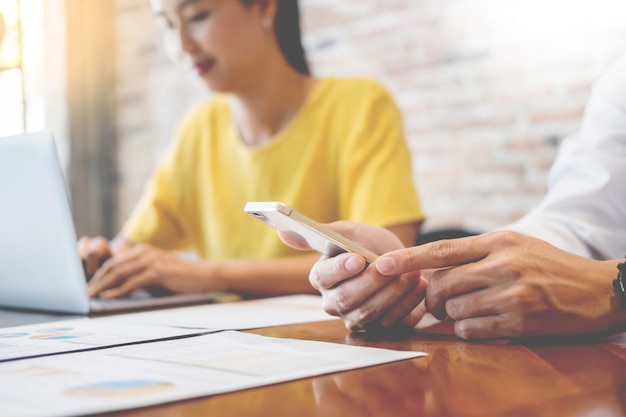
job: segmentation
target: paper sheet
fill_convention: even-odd
[[[81,318],[77,319],[30,325],[10,327],[0,329],[0,361],[4,361],[50,354],[85,350],[147,341],[160,340],[168,338],[203,333],[199,330],[123,323],[119,321],[111,321],[100,319]]]
[[[421,352],[405,352],[311,341],[272,338],[236,332],[224,332],[182,339],[64,355],[0,363],[0,415],[18,417],[40,417],[69,416],[116,411],[249,388],[323,374],[423,356]]]
[[[322,310],[322,297],[313,295],[293,295],[230,303],[185,307],[141,313],[133,313],[112,317],[111,320],[121,320],[128,323],[162,325],[180,328],[203,329],[208,331],[229,330],[241,330],[291,324],[336,319]]]
[[[84,318],[0,329],[0,361],[4,361],[50,354],[114,346],[224,330],[240,330],[281,325],[335,319],[323,311],[321,297],[310,295],[296,295],[248,301],[156,310],[150,312],[132,313],[99,318]]]

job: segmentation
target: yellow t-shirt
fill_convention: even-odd
[[[388,92],[377,82],[371,80],[326,78],[319,81],[293,120],[266,147],[250,148],[240,140],[226,96],[220,95],[199,106],[181,124],[177,137],[144,190],[143,195],[123,229],[130,241],[148,243],[170,250],[195,249],[204,259],[255,258],[273,258],[298,253],[280,241],[275,230],[245,213],[243,209],[247,201],[281,201],[315,220],[325,223],[342,219],[384,226],[418,221],[423,219],[412,177],[410,156],[404,135],[400,113]]]

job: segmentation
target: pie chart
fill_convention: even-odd
[[[81,386],[69,389],[65,391],[65,395],[70,397],[97,398],[129,397],[159,393],[173,389],[175,385],[171,383],[167,382],[152,380],[123,380],[109,381],[100,383]]]

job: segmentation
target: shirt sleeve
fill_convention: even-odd
[[[549,176],[548,193],[538,206],[519,221],[505,228],[543,239],[564,250],[584,256],[599,259],[616,259],[626,254],[626,57],[624,55],[607,74],[596,83],[584,115],[580,131],[563,142]]]
[[[161,159],[154,173],[147,183],[139,200],[122,229],[126,237],[133,242],[151,244],[167,250],[180,250],[189,248],[189,244],[181,222],[181,215],[184,189],[183,185],[189,182],[192,177],[184,174],[184,166],[179,162],[186,160],[180,156],[185,154],[183,147],[185,134],[182,127],[176,139]]]
[[[419,202],[416,188],[413,179],[410,154],[404,133],[400,112],[390,94],[379,84],[372,81],[365,104],[352,122],[355,127],[343,153],[341,161],[343,175],[340,184],[340,192],[342,217],[355,221],[385,226],[421,221],[424,217]]]

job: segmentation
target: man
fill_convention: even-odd
[[[356,254],[343,254],[331,259],[321,259],[311,271],[310,282],[323,294],[325,311],[341,317],[350,329],[359,329],[371,326],[391,326],[399,322],[414,326],[427,310],[439,318],[449,317],[455,321],[455,334],[467,339],[540,335],[571,335],[610,331],[626,324],[625,268],[620,259],[626,252],[626,56],[623,56],[594,87],[579,134],[564,141],[550,174],[549,191],[540,205],[517,223],[505,228],[541,238],[541,240],[511,231],[500,231],[462,239],[441,241],[417,247],[403,249],[400,243],[383,230],[369,226],[343,222],[330,225],[337,231],[384,254],[365,270],[365,261]],[[281,236],[285,242],[297,247],[297,242],[289,241],[287,236]],[[425,270],[430,272],[428,283],[422,275]]]
[[[599,259],[611,259],[623,256],[626,251],[626,199],[624,195],[626,191],[626,56],[624,54],[594,86],[579,132],[563,142],[549,176],[549,191],[544,199],[534,210],[508,229],[543,239],[565,250],[584,256]]]

